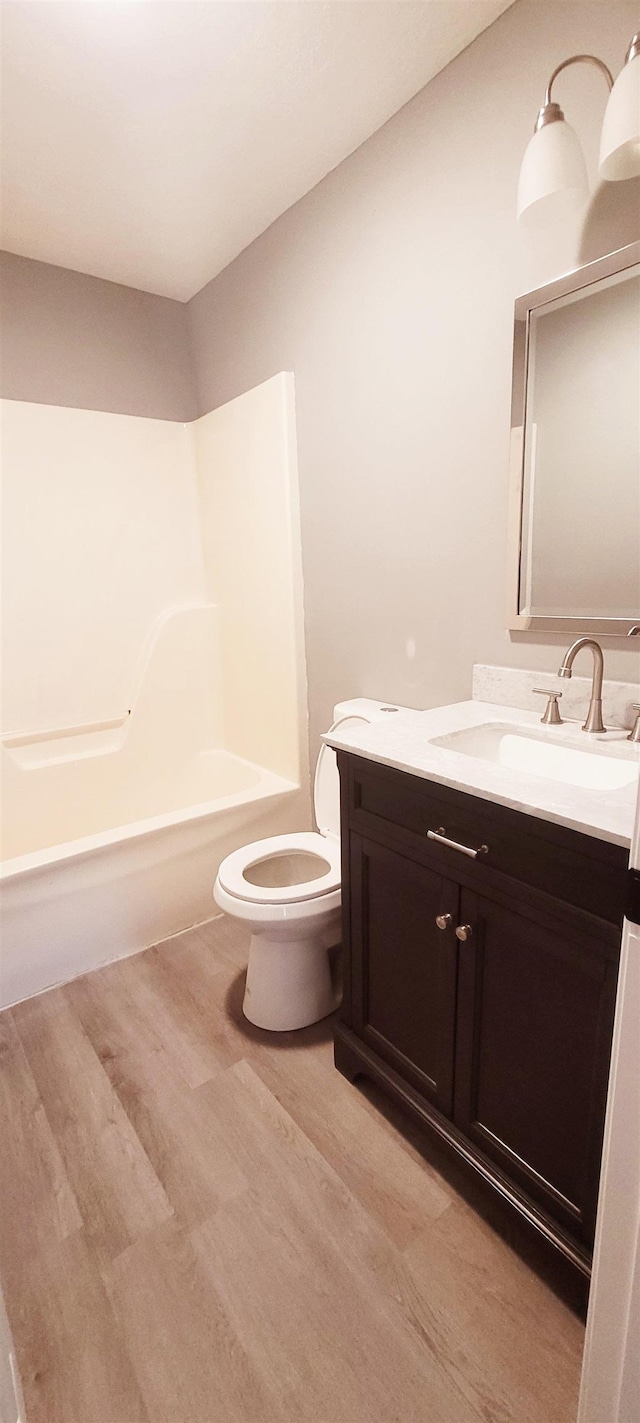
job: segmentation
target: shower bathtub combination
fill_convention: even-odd
[[[158,611],[138,656],[127,706],[112,716],[46,728],[8,730],[1,738],[2,820],[0,1005],[4,1007],[95,968],[147,947],[214,916],[213,886],[220,861],[248,840],[288,832],[310,818],[300,558],[291,432],[293,378],[282,375],[195,423],[209,427],[196,433],[217,473],[215,521],[202,488],[199,503],[205,566],[215,564],[215,578],[203,577],[199,586],[205,597]],[[221,483],[214,436],[221,427],[233,478]],[[273,528],[262,567],[256,552],[265,522],[265,499]],[[217,550],[206,533],[213,522],[224,543]],[[193,443],[194,427],[182,427]]]

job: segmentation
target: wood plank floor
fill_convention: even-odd
[[[580,1321],[427,1162],[389,1116],[332,1068],[331,1021],[295,1034],[267,1034],[251,1027],[240,1014],[248,938],[241,926],[223,918],[18,1006],[0,1016],[2,1155],[0,1178],[0,1267],[31,1423],[574,1423],[583,1339]]]

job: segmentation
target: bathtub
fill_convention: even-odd
[[[0,875],[1,915],[0,1006],[6,1006],[121,957],[126,956],[213,916],[212,888],[221,859],[245,841],[292,829],[292,808],[301,814],[298,785],[224,750],[201,752],[177,765],[156,784],[152,775],[133,782],[109,752],[57,761],[31,761],[27,773],[33,786],[33,799],[48,810],[28,823],[29,796],[7,824]],[[4,748],[6,785],[11,780],[10,749]]]
[[[175,610],[161,618],[145,655],[132,707],[100,723],[3,735],[0,745],[2,804],[0,888],[0,1008],[204,922],[216,912],[211,892],[221,859],[247,841],[306,827],[309,819],[308,773],[303,746],[294,736],[290,768],[300,768],[299,779],[265,767],[230,749],[217,694],[217,610],[212,604]]]

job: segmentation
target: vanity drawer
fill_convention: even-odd
[[[473,888],[508,877],[619,927],[622,921],[628,861],[628,850],[430,781],[344,753],[339,753],[340,772],[348,787],[344,802],[348,827],[373,839],[403,847],[424,862],[436,863],[445,873],[454,871]],[[427,838],[427,831],[444,830],[448,838],[468,848],[488,847],[476,860]]]

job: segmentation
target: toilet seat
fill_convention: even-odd
[[[319,898],[340,888],[341,876],[340,843],[336,837],[315,832],[300,832],[270,837],[247,845],[229,855],[220,866],[218,877],[221,886],[232,897],[252,903],[268,905],[286,905]],[[305,882],[273,887],[255,884],[245,877],[246,871],[267,859],[293,854],[311,855],[328,862],[329,868],[325,873]]]

